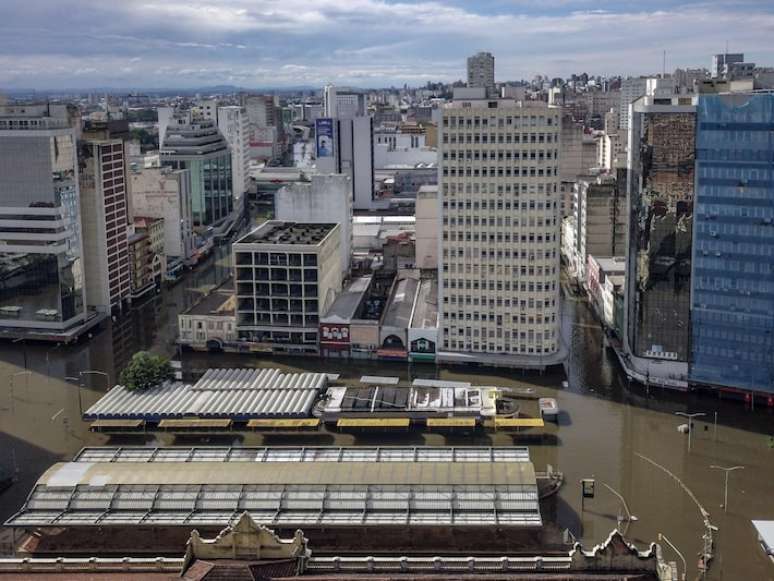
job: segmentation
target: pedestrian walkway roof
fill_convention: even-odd
[[[131,419],[154,420],[193,417],[202,419],[213,418],[247,419],[266,417],[308,416],[318,392],[327,386],[328,377],[321,373],[284,373],[278,369],[210,369],[194,385],[171,382],[146,390],[131,390],[123,386],[116,386],[85,412],[84,420],[113,419]]]
[[[532,464],[522,459],[526,450],[515,448],[509,453],[522,461],[501,461],[509,455],[508,449],[436,448],[437,458],[422,459],[423,448],[366,448],[362,457],[357,455],[358,448],[254,448],[254,460],[236,461],[234,449],[224,457],[223,448],[207,459],[203,448],[185,448],[186,463],[169,448],[147,449],[152,453],[141,460],[115,447],[110,461],[88,461],[100,459],[96,449],[85,448],[73,462],[55,464],[40,478],[21,510],[6,521],[9,526],[39,527],[160,525],[167,526],[213,525],[222,526],[233,522],[246,510],[258,524],[287,527],[386,526],[480,526],[541,527],[536,477]]]

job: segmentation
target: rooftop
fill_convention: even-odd
[[[389,327],[406,328],[409,326],[416,293],[419,281],[413,278],[404,278],[398,280],[395,285],[394,290],[389,299],[386,308],[383,320],[383,327]]]
[[[423,279],[420,283],[419,291],[418,291],[410,326],[414,328],[433,328],[438,326],[438,287],[436,279]]]
[[[215,315],[224,316],[233,316],[235,311],[234,282],[230,278],[220,286],[214,289],[182,314],[184,315],[197,316]]]
[[[333,223],[304,223],[269,220],[237,241],[236,244],[284,244],[307,245],[319,245],[325,238],[337,225]]]
[[[183,418],[187,417],[244,419],[269,417],[308,416],[318,391],[327,387],[327,375],[319,373],[284,373],[278,369],[210,369],[194,385],[170,382],[145,390],[130,390],[123,386],[115,386],[85,412],[84,417],[88,421],[100,419],[136,419],[149,420]]]
[[[490,449],[418,459],[414,448],[396,448],[401,454],[378,462],[379,453],[389,458],[389,452],[370,450],[371,455],[360,456],[354,448],[352,459],[341,458],[343,449],[334,449],[339,459],[334,461],[323,447],[305,461],[304,452],[288,459],[279,447],[262,453],[279,455],[275,461],[255,461],[247,457],[240,461],[207,460],[181,463],[179,455],[160,461],[145,460],[139,471],[136,457],[115,455],[112,460],[78,461],[54,464],[38,481],[21,510],[5,524],[12,526],[66,527],[101,526],[224,526],[237,521],[244,512],[266,526],[319,528],[349,526],[478,526],[541,527],[536,476],[532,463],[523,458],[524,448],[516,448],[512,459],[495,460]]]
[[[339,320],[343,322],[351,320],[356,314],[359,307],[370,288],[372,279],[370,276],[354,278],[347,288],[338,296],[320,322],[335,322],[334,319]]]

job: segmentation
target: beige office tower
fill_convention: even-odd
[[[480,363],[521,368],[540,368],[561,362],[565,352],[560,335],[560,205],[559,193],[560,109],[535,102],[478,99],[452,101],[443,108],[439,144],[439,194],[441,235],[439,239],[439,300],[440,316],[439,361]]]

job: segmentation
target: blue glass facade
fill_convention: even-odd
[[[701,95],[697,112],[696,156],[696,197],[695,201],[691,309],[692,333],[690,376],[696,382],[774,393],[774,94],[735,94],[731,95]]]

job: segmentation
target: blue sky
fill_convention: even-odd
[[[458,0],[397,1],[361,0],[1,0],[3,17],[0,21],[0,88],[157,87],[191,87],[229,83],[245,87],[318,86],[328,82],[365,87],[424,83],[430,80],[452,81],[464,77],[465,56],[481,49],[495,53],[497,80],[531,78],[537,74],[561,76],[584,71],[593,74],[641,74],[661,71],[663,50],[667,50],[667,68],[709,66],[712,54],[723,50],[727,41],[731,51],[742,51],[756,63],[774,66],[774,4],[771,0],[667,2],[663,0],[644,2],[596,0],[485,0],[471,3]]]

